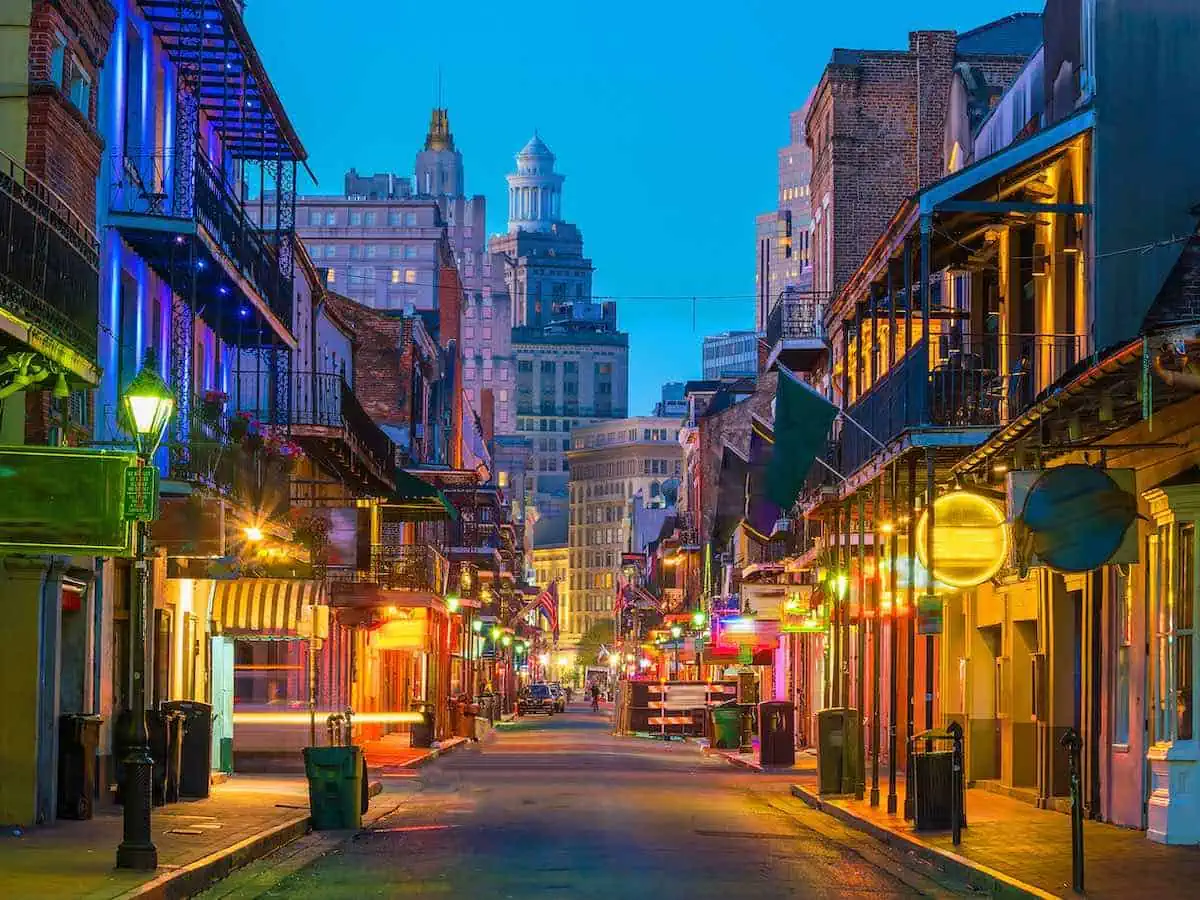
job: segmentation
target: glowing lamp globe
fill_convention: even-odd
[[[144,457],[152,456],[161,442],[167,425],[175,409],[176,401],[170,389],[156,371],[156,358],[153,350],[147,350],[142,368],[126,389],[121,398],[125,417],[125,427],[133,435],[138,454]]]
[[[705,613],[701,611],[698,611],[693,614],[692,619],[693,626],[698,629],[704,628],[706,618]]]
[[[682,628],[676,624],[671,627],[671,633],[673,638],[679,638],[682,633]]]
[[[967,491],[955,491],[937,498],[934,503],[933,559],[932,574],[935,580],[955,588],[970,588],[991,580],[1005,564],[1009,551],[1009,537],[1003,509],[984,496]],[[915,538],[918,558],[929,569],[928,555],[929,515],[927,509],[918,521]]]

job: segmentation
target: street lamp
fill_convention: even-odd
[[[682,633],[682,627],[677,624],[671,626],[671,630],[673,649],[673,667],[674,677],[678,678],[679,670],[679,643]]]
[[[130,607],[130,642],[132,653],[132,682],[130,693],[132,739],[124,762],[122,841],[116,850],[116,865],[119,869],[153,870],[157,868],[157,850],[152,840],[151,827],[153,760],[150,753],[145,691],[146,657],[146,623],[150,586],[147,561],[147,528],[145,518],[135,518],[135,564],[134,593]],[[176,405],[175,396],[157,372],[154,351],[147,350],[142,367],[121,397],[125,428],[134,439],[137,455],[137,484],[143,484],[142,474],[159,446]]]

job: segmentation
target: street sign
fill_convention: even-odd
[[[138,520],[151,521],[157,517],[158,509],[158,471],[153,465],[128,468],[125,473],[123,516],[124,520]]]

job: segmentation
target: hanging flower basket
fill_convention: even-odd
[[[229,430],[231,439],[236,442],[242,441],[247,435],[250,429],[251,421],[249,413],[244,412],[240,412],[229,421]]]

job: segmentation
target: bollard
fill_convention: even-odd
[[[1072,881],[1074,892],[1084,893],[1083,811],[1080,778],[1080,756],[1082,741],[1077,731],[1073,728],[1068,728],[1059,743],[1068,751],[1071,816],[1072,858]]]
[[[958,722],[951,722],[947,729],[953,739],[952,756],[951,801],[952,840],[953,846],[958,846],[961,842],[961,830],[965,815],[960,805],[965,796],[963,789],[963,731]]]

